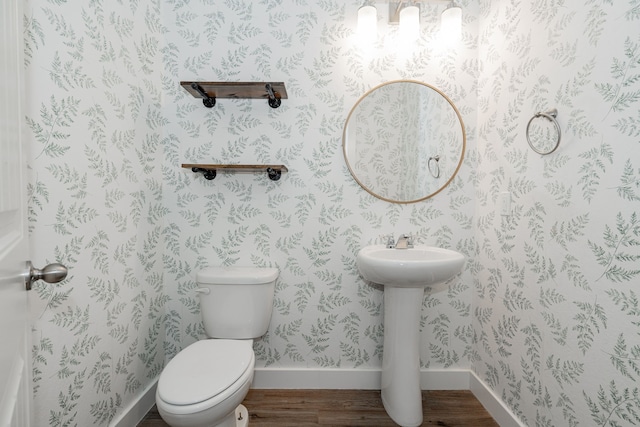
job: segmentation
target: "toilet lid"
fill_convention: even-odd
[[[239,379],[246,370],[252,368],[253,352],[251,341],[211,339],[195,342],[177,354],[167,365],[162,372],[158,384],[158,393],[160,398],[167,403],[175,405],[192,405],[212,398],[231,386]]]

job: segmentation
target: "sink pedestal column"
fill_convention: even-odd
[[[404,427],[412,427],[419,426],[423,421],[422,400],[420,381],[420,318],[424,291],[424,287],[406,288],[385,286],[384,293],[384,328],[383,357],[381,387],[381,396],[386,411],[395,422]]]

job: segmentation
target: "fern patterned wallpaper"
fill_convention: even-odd
[[[424,368],[472,368],[528,426],[639,424],[638,270],[638,177],[640,77],[639,2],[590,1],[576,6],[564,1],[466,1],[463,40],[453,51],[442,48],[437,37],[439,3],[423,7],[424,41],[413,51],[399,52],[395,28],[388,29],[381,18],[379,40],[364,50],[353,33],[358,2],[291,0],[92,0],[80,5],[64,0],[29,0],[25,9],[25,48],[29,90],[27,123],[33,137],[29,191],[33,259],[37,265],[59,260],[71,267],[71,276],[60,285],[39,285],[32,297],[34,320],[34,376],[37,425],[104,425],[120,414],[153,382],[168,359],[202,335],[193,281],[196,270],[208,265],[262,265],[280,268],[273,319],[268,335],[255,343],[259,366],[317,368],[379,368],[382,342],[382,292],[359,279],[354,263],[356,250],[388,233],[413,232],[422,242],[456,249],[469,257],[464,272],[445,289],[428,289],[424,298],[422,363]],[[462,171],[448,188],[432,200],[413,205],[392,205],[369,196],[352,180],[342,159],[341,132],[348,110],[366,90],[382,82],[401,78],[422,80],[442,89],[456,103],[466,124],[468,148]],[[274,111],[262,101],[221,99],[211,111],[179,87],[178,81],[194,79],[240,81],[285,81],[290,98]],[[529,150],[523,132],[533,112],[557,106],[563,134],[562,146],[552,156],[542,157]],[[182,162],[283,163],[291,169],[276,183],[261,175],[221,174],[211,182],[180,167]],[[511,191],[513,214],[504,218],[496,212],[499,191]]]
[[[565,1],[538,2],[520,1],[480,2],[478,112],[478,155],[475,226],[478,249],[475,266],[472,311],[473,334],[476,345],[472,368],[528,426],[628,426],[640,424],[640,307],[638,301],[640,277],[640,126],[640,3],[636,1],[590,1],[576,3]],[[540,156],[529,149],[525,139],[525,128],[533,113],[557,107],[563,135],[559,149],[549,156]],[[512,196],[512,216],[500,216],[495,212],[499,191],[509,191]]]
[[[160,373],[165,361],[165,304],[171,297],[164,290],[163,251],[166,208],[163,201],[162,156],[163,118],[160,55],[162,29],[159,3],[89,1],[81,5],[63,1],[30,1],[25,4],[25,48],[28,102],[27,125],[32,135],[29,189],[29,218],[33,259],[39,265],[58,260],[70,267],[69,277],[59,285],[39,284],[31,296],[34,321],[33,348],[36,425],[67,426],[105,425]]]

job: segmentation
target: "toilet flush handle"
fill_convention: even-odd
[[[210,294],[210,289],[206,288],[199,288],[194,291],[197,293],[203,294],[207,295]]]

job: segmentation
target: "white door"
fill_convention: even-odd
[[[2,0],[0,7],[0,344],[0,427],[11,426],[29,426],[31,422],[31,371],[28,320],[28,304],[25,286],[25,263],[28,258],[26,226],[26,196],[25,171],[22,134],[23,111],[22,14],[22,0]]]
[[[21,0],[0,0],[0,7],[0,427],[30,427],[32,418],[31,350],[27,290],[31,288],[31,282],[40,279],[52,283],[62,281],[67,275],[66,268],[59,264],[51,264],[40,270],[32,268],[29,259],[27,228],[25,142],[23,135],[24,117],[23,45],[22,34],[23,10]]]

